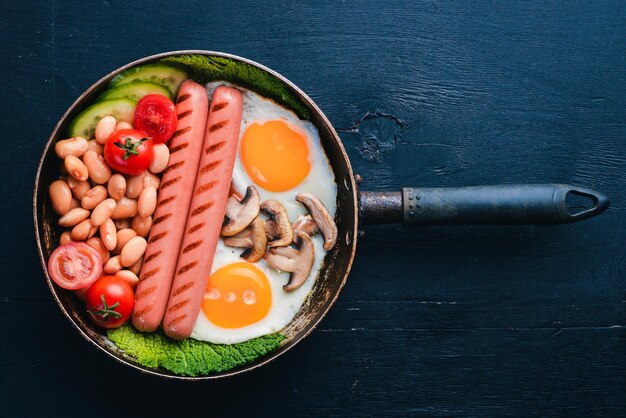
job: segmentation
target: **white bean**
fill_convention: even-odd
[[[102,156],[93,151],[88,151],[83,155],[83,160],[84,164],[88,170],[89,177],[97,184],[103,184],[110,180],[111,174],[111,170],[106,163]]]
[[[88,147],[87,151],[91,151],[95,152],[99,155],[103,155],[103,151],[104,149],[103,145],[100,144],[94,140],[90,140],[89,142],[88,140]]]
[[[127,283],[134,289],[136,286],[139,280],[136,274],[129,270],[121,270],[116,273],[115,272],[115,276],[121,279]]]
[[[91,187],[88,181],[80,181],[71,176],[67,178],[67,182],[73,194],[76,198],[80,200],[91,188]]]
[[[152,162],[150,165],[149,170],[153,173],[159,173],[163,171],[167,167],[170,155],[167,145],[163,144],[156,144],[153,148],[154,154]]]
[[[159,188],[160,184],[160,180],[158,176],[148,171],[146,171],[143,183],[144,183],[144,187],[153,186],[157,191]]]
[[[93,236],[96,232],[98,228],[92,224],[90,219],[85,219],[76,225],[72,230],[70,236],[73,241],[84,241]]]
[[[117,231],[117,244],[114,250],[113,249],[114,252],[119,253],[126,243],[131,239],[137,236],[136,232],[132,229],[128,228],[125,228]]]
[[[114,256],[109,259],[104,265],[103,267],[103,271],[108,274],[114,274],[121,270],[122,266],[120,262],[120,256],[118,255],[119,256]]]
[[[145,172],[136,176],[129,177],[126,182],[126,196],[129,198],[135,199],[139,197],[144,187],[144,182]]]
[[[59,141],[55,144],[55,152],[59,158],[64,159],[70,155],[77,157],[82,156],[87,150],[88,146],[87,139],[80,137],[71,138]]]
[[[120,200],[124,195],[126,191],[126,179],[120,174],[113,174],[109,180],[107,187],[108,187],[108,192],[110,196],[116,200]]]
[[[64,160],[64,165],[69,175],[76,179],[80,181],[86,181],[89,177],[89,173],[87,168],[85,164],[77,157],[73,155],[68,155]]]
[[[100,236],[102,240],[104,246],[107,250],[111,251],[115,249],[117,244],[117,234],[115,225],[109,217],[99,228],[100,232]]]
[[[65,231],[60,235],[59,240],[59,245],[64,245],[68,243],[72,242],[71,235],[69,231]]]
[[[132,218],[118,219],[111,218],[113,219],[117,229],[119,230],[124,229],[130,228],[131,224]]]
[[[114,212],[116,208],[116,200],[109,198],[103,201],[96,206],[93,211],[91,215],[91,220],[94,225],[99,226],[105,223],[107,219],[111,217]]]
[[[83,208],[91,210],[95,208],[96,206],[107,198],[107,189],[100,185],[97,185],[92,188],[85,194],[81,200],[81,205]]]
[[[128,122],[124,121],[121,121],[117,123],[115,127],[115,131],[123,129],[134,129],[132,124]]]
[[[71,190],[69,186],[64,180],[58,180],[53,182],[50,186],[49,190],[49,194],[51,201],[53,210],[60,215],[64,215],[70,210],[72,198],[72,194]]]
[[[111,217],[115,220],[120,219],[131,218],[137,214],[137,200],[124,197],[118,201],[114,211]]]
[[[95,137],[96,141],[100,144],[105,144],[109,136],[116,130],[116,126],[117,122],[114,116],[108,115],[99,120],[96,125],[95,132]]]
[[[110,255],[109,250],[106,249],[101,239],[97,237],[92,237],[87,240],[86,243],[87,244],[98,251],[101,255],[103,264],[107,262],[110,258]]]
[[[136,263],[129,267],[129,270],[133,272],[135,275],[139,276],[140,274],[143,262],[143,257],[136,262]]]
[[[136,215],[133,219],[131,224],[131,228],[136,232],[138,236],[143,237],[148,237],[152,224],[152,216],[144,217],[139,216],[141,215]]]
[[[138,213],[140,216],[145,218],[152,215],[155,210],[157,202],[157,192],[154,186],[146,186],[143,190],[139,197],[138,202]]]
[[[90,211],[83,208],[75,208],[70,210],[58,220],[58,224],[63,227],[72,227],[76,225],[89,217]]]
[[[120,261],[121,265],[125,267],[129,267],[136,263],[143,255],[147,247],[147,241],[142,237],[138,236],[131,239],[125,244],[121,251],[120,256]]]

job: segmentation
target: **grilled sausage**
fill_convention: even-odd
[[[238,142],[243,106],[242,94],[234,88],[220,86],[213,93],[205,134],[203,148],[184,234],[177,263],[176,270],[163,323],[164,332],[172,338],[180,340],[189,337],[198,315],[211,271],[213,259],[225,212],[225,205],[228,197]]]
[[[208,111],[208,96],[203,86],[187,79],[179,89],[176,109],[180,118],[177,125],[177,129],[169,143],[171,156],[163,175],[156,208],[153,217],[152,225],[135,295],[135,304],[132,318],[134,326],[141,331],[153,332],[161,323],[165,311],[184,230],[203,143]]]

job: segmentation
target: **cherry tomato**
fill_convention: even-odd
[[[93,322],[102,327],[107,328],[115,328],[121,325],[127,321],[132,313],[134,305],[134,293],[132,289],[126,282],[119,278],[114,276],[103,276],[94,282],[87,292],[86,299],[86,307],[89,315]]]
[[[176,128],[178,119],[174,103],[168,97],[158,94],[149,94],[140,99],[136,107],[134,118],[134,125],[136,128],[146,132],[156,144],[163,143],[170,139]]]
[[[48,264],[48,271],[50,276],[55,283],[64,289],[73,290],[81,289],[89,287],[101,274],[103,265],[101,256],[98,251],[85,243],[81,242],[72,242],[60,246],[54,250],[49,259]]]
[[[142,173],[148,169],[153,159],[154,154],[153,147],[153,142],[146,133],[138,130],[128,129],[121,129],[112,133],[107,140],[104,149],[104,157],[109,166],[115,170],[124,174],[131,175],[137,175]]]

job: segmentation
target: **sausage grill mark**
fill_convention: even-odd
[[[179,104],[185,101],[191,97],[191,95],[190,94],[186,94],[178,97],[177,104]]]
[[[174,133],[171,137],[170,139],[176,138],[177,137],[190,131],[191,130],[191,126],[189,126],[184,128],[183,128],[176,131]]]
[[[191,217],[197,216],[198,215],[204,212],[213,206],[213,202],[211,201],[207,203],[203,205],[202,205],[195,209],[191,212]]]
[[[159,206],[163,206],[175,200],[176,196],[177,195],[173,195],[173,196],[166,198],[159,202]]]
[[[148,279],[153,276],[160,271],[160,267],[157,267],[157,268],[145,273],[145,274],[142,275],[142,280],[144,280]]]
[[[176,152],[177,152],[185,148],[189,145],[189,142],[184,142],[186,143],[180,144],[170,149],[170,156]]]
[[[187,299],[172,306],[169,310],[170,312],[174,312],[180,309],[189,303],[189,299]]]
[[[217,143],[210,146],[206,148],[205,152],[208,154],[212,153],[222,148],[226,143],[226,141],[221,141]]]
[[[205,224],[205,222],[201,222],[201,223],[195,225],[188,230],[189,235],[190,234],[197,231],[202,228]]]
[[[185,319],[187,316],[187,314],[184,314],[170,321],[168,325],[171,326],[173,326]]]
[[[174,297],[178,296],[179,295],[187,290],[193,286],[193,282],[189,282],[173,290],[171,296]]]
[[[199,240],[188,245],[184,248],[182,252],[185,253],[192,250],[196,248],[202,244],[203,240]]]
[[[153,309],[154,305],[150,304],[152,305],[149,305],[135,313],[138,317],[142,317],[143,315],[147,313]]]
[[[149,244],[151,244],[166,236],[168,233],[168,231],[164,231],[164,232],[157,234],[149,239]]]
[[[177,115],[179,121],[184,118],[190,115],[193,111],[193,109],[186,111]]]
[[[145,265],[151,261],[157,258],[162,252],[163,251],[157,251],[157,252],[150,255],[144,259],[144,265]],[[153,224],[154,226],[154,223]]]
[[[222,163],[222,160],[218,160],[216,161],[210,162],[200,169],[200,174],[205,174],[213,170]],[[161,189],[163,188],[162,186]]]
[[[177,274],[182,274],[194,268],[198,263],[197,261],[193,261],[193,262],[187,264],[182,267],[178,270]],[[190,282],[189,285],[190,285],[194,284]]]
[[[212,133],[220,129],[221,129],[227,125],[229,121],[228,119],[221,121],[209,126],[208,131],[210,133]]]
[[[163,171],[163,175],[164,175],[169,172],[177,169],[183,165],[184,165],[185,161],[183,160],[177,162],[167,166],[167,168]]]
[[[139,292],[135,295],[136,300],[139,300],[151,294],[155,291],[157,286],[155,285],[152,286]]]
[[[168,213],[168,214],[163,215],[153,220],[152,226],[155,226],[172,216],[172,213]]]
[[[200,194],[210,190],[219,182],[215,181],[210,181],[202,185],[196,190],[196,194]]]
[[[218,103],[213,106],[212,109],[213,112],[218,111],[228,106],[229,103],[227,102],[220,102],[222,103]]]
[[[178,176],[161,184],[160,191],[176,183],[181,180],[181,176]]]

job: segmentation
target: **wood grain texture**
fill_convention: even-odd
[[[179,407],[161,403],[131,404],[122,416],[197,415],[200,411],[220,416],[529,416],[626,416],[626,200],[626,5],[619,1],[571,2],[307,2],[303,1],[241,2],[77,2],[59,0],[49,3],[26,1],[0,5],[2,102],[4,150],[0,155],[2,206],[9,219],[1,223],[3,258],[0,286],[0,377],[4,416],[111,416],[104,376],[115,378],[125,393],[152,392],[154,399],[190,399]],[[604,215],[582,223],[552,227],[440,227],[408,229],[393,225],[368,228],[358,250],[354,271],[337,304],[317,331],[281,359],[257,371],[226,381],[195,385],[157,380],[122,367],[90,347],[60,314],[47,289],[36,255],[30,207],[33,180],[39,155],[57,119],[84,89],[108,72],[129,61],[156,52],[190,48],[219,50],[248,57],[279,71],[311,95],[340,132],[356,171],[364,176],[363,189],[389,190],[407,186],[457,186],[501,183],[566,182],[598,189],[610,196],[613,205]]]

